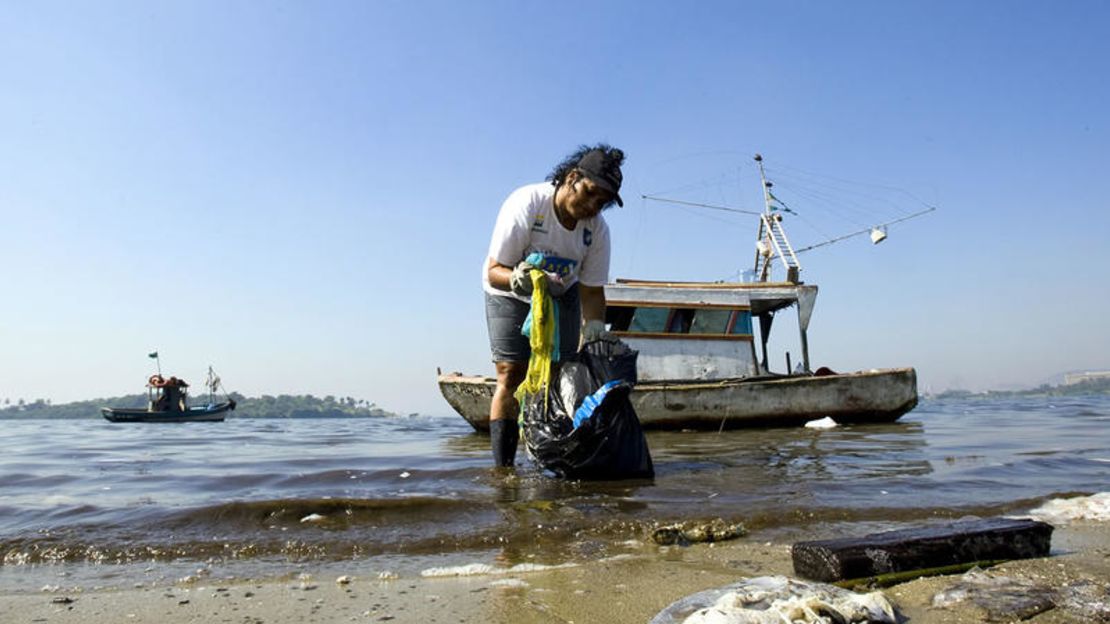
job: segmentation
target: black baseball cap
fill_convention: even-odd
[[[608,151],[600,149],[593,149],[586,153],[578,162],[576,167],[592,181],[602,188],[612,193],[617,204],[623,207],[623,201],[619,195],[623,177],[620,167],[624,157],[623,152],[614,148]]]

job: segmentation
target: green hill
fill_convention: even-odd
[[[1046,396],[1066,396],[1110,394],[1110,379],[1091,379],[1076,383],[1055,385],[1043,384],[1035,388],[1023,390],[1003,391],[993,390],[975,393],[965,390],[949,390],[939,393],[931,398],[943,399],[964,398],[995,397]]]

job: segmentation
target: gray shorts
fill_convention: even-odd
[[[521,329],[530,309],[530,305],[513,297],[491,295],[484,292],[490,344],[493,362],[528,362],[531,353],[528,337],[521,334]],[[559,320],[560,352],[561,358],[570,357],[577,352],[581,326],[581,314],[578,283],[576,283],[560,297],[554,300],[559,308]]]

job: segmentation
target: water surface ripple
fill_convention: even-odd
[[[13,571],[49,565],[96,566],[159,562],[184,566],[232,560],[249,566],[278,562],[339,562],[386,556],[412,557],[497,550],[505,559],[560,560],[596,556],[611,544],[643,537],[653,525],[678,520],[721,517],[770,535],[818,535],[843,522],[889,527],[899,523],[1020,512],[1058,495],[1105,492],[1110,481],[1110,401],[1107,397],[925,400],[894,424],[842,427],[830,430],[778,429],[713,432],[649,432],[657,473],[654,481],[584,483],[560,481],[541,474],[525,458],[514,476],[491,471],[487,438],[474,434],[461,419],[422,417],[376,419],[264,420],[244,418],[182,425],[112,424],[97,418],[57,421],[6,420],[0,439],[0,585],[17,585]]]

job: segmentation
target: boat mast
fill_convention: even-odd
[[[772,194],[773,183],[766,178],[761,154],[756,153],[754,158],[758,166],[764,201],[764,211],[760,216],[760,226],[756,243],[755,272],[759,282],[770,282],[772,265],[776,257],[780,259],[786,271],[786,283],[799,284],[800,264],[782,226],[782,216],[775,204],[783,204]],[[810,367],[807,330],[815,293],[803,295],[800,288],[797,301],[799,317],[799,333],[803,369],[808,372]],[[773,313],[766,312],[759,315],[761,333],[762,367],[767,370],[768,363],[767,342],[774,317]],[[787,375],[791,374],[789,354],[787,354]]]
[[[770,190],[774,184],[766,179],[762,156],[757,153],[754,158],[758,165],[763,193],[765,210],[760,216],[760,225],[756,243],[756,253],[754,266],[757,282],[770,282],[772,265],[776,256],[780,259],[786,271],[786,281],[790,283],[798,283],[801,266],[782,226],[782,217],[773,203],[778,201]]]

